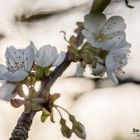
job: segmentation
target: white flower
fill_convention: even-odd
[[[118,78],[117,80],[116,76],[119,72],[123,72],[122,69],[127,63],[128,59],[128,54],[130,51],[129,49],[131,45],[125,41],[122,42],[109,51],[109,52],[104,61],[106,62],[97,61],[96,65],[93,67],[92,68],[93,73],[92,74],[96,76],[103,76],[103,75],[105,72],[106,71],[109,78],[116,84],[118,84]]]
[[[97,76],[97,75],[101,76],[100,75],[104,74],[105,70],[107,72],[108,76],[113,82],[117,84],[118,82],[116,75],[117,73],[122,71],[122,69],[127,63],[127,59],[129,51],[130,45],[126,40],[125,33],[124,31],[126,26],[122,17],[118,16],[114,16],[110,17],[107,21],[105,15],[101,14],[96,15],[90,14],[85,16],[85,21],[84,25],[85,29],[82,32],[83,34],[87,39],[91,46],[99,49],[104,50],[108,52],[107,56],[105,58],[104,63],[102,62],[97,62],[93,68],[93,74]]]
[[[36,61],[37,65],[42,67],[53,66],[57,66],[61,64],[64,60],[65,56],[65,52],[62,51],[59,55],[58,52],[56,48],[57,47],[52,47],[51,45],[47,45],[45,46],[44,46],[39,49],[38,56],[36,59]]]
[[[118,81],[116,77],[116,75],[118,72],[122,72],[122,68],[127,64],[128,58],[127,59],[128,55],[128,54],[130,51],[129,49],[131,45],[125,41],[122,42],[114,48],[109,51],[109,53],[106,58],[105,61],[106,70],[109,78],[115,83],[116,83],[117,85]]]
[[[28,75],[28,72],[30,72],[33,64],[34,58],[34,49],[31,44],[30,42],[30,45],[25,49],[16,49],[15,47],[11,46],[6,49],[5,55],[7,67],[1,64],[0,65],[0,79],[3,80],[9,81],[12,82],[16,82],[24,80]]]
[[[85,28],[82,32],[85,37],[86,37],[88,42],[90,43],[92,47],[100,48],[106,50],[111,50],[109,49],[115,46],[124,40],[125,40],[125,34],[124,32],[126,25],[123,18],[119,16],[114,16],[110,17],[107,21],[105,15],[101,14],[93,15],[95,14],[89,14],[85,16],[84,26]]]

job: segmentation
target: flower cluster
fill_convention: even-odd
[[[15,47],[11,46],[7,48],[5,54],[6,62],[7,66],[5,66],[1,64],[0,67],[0,79],[3,80],[10,82],[2,86],[1,90],[3,91],[8,90],[4,93],[0,94],[0,99],[2,99],[8,101],[10,100],[11,105],[16,108],[20,107],[20,106],[24,105],[24,111],[25,113],[29,113],[32,111],[42,111],[41,120],[43,122],[45,122],[48,117],[50,117],[51,122],[55,123],[54,122],[53,108],[57,110],[61,118],[60,119],[61,131],[64,137],[69,138],[71,137],[74,132],[79,138],[85,139],[86,137],[85,129],[83,125],[78,121],[76,120],[74,116],[69,113],[68,111],[61,107],[54,104],[55,100],[57,100],[60,96],[60,94],[55,94],[55,92],[52,96],[50,93],[46,92],[43,97],[38,97],[38,95],[36,91],[35,86],[36,81],[41,80],[39,81],[43,82],[44,76],[48,76],[50,73],[50,68],[59,66],[64,60],[66,54],[62,50],[59,54],[56,48],[50,45],[46,45],[42,47],[38,50],[33,43],[34,42],[30,42],[30,44],[27,48],[23,49],[16,49]],[[62,116],[60,109],[64,111],[68,114],[72,127],[67,126],[66,121]],[[18,98],[13,98],[18,94],[21,98],[22,96],[22,99]],[[24,91],[25,86],[28,91]],[[17,94],[12,91],[16,90]],[[9,90],[5,88],[10,88]]]
[[[17,82],[22,81],[31,73],[34,68],[35,67],[37,66],[41,68],[51,67],[55,67],[61,64],[63,61],[65,57],[65,52],[63,52],[63,51],[59,54],[56,48],[50,45],[48,45],[41,47],[38,51],[37,49],[33,43],[34,42],[30,42],[30,44],[27,48],[23,49],[17,49],[13,46],[8,47],[6,50],[5,54],[6,62],[7,66],[0,64],[0,78],[1,80],[5,80],[11,82]]]
[[[100,76],[107,72],[108,76],[113,82],[117,84],[118,82],[116,75],[118,72],[122,72],[122,68],[127,64],[127,59],[129,51],[130,45],[126,40],[126,36],[124,30],[125,32],[126,25],[123,18],[119,16],[113,16],[106,20],[106,16],[102,14],[89,14],[85,16],[84,25],[84,29],[82,32],[87,41],[92,48],[96,51],[94,59],[94,63],[92,63],[92,65],[93,75]],[[95,60],[96,58],[96,62]]]

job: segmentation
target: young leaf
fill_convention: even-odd
[[[73,128],[72,129],[75,134],[79,137],[83,139],[86,139],[86,135],[85,128],[81,123],[76,121],[73,125]]]
[[[74,116],[73,115],[69,115],[69,120],[74,124],[76,121]]]
[[[62,117],[60,121],[61,127],[61,131],[64,137],[69,138],[70,138],[72,134],[72,130],[66,125],[66,122]]]
[[[55,94],[51,95],[52,99],[52,102],[56,101],[61,95],[62,94],[57,93],[53,93]]]
[[[50,115],[50,112],[48,110],[44,109],[43,109],[41,117],[41,122],[43,122],[43,124]]]
[[[86,139],[86,134],[84,126],[79,122],[78,123],[73,115],[69,115],[69,119],[71,122],[73,126],[72,127],[72,131],[79,137],[83,139]]]

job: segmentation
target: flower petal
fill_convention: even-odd
[[[15,47],[13,46],[11,46],[7,48],[5,53],[6,63],[9,67],[10,66],[15,67],[15,62],[17,51]]]
[[[2,86],[1,88],[0,86],[0,92],[1,90],[0,95],[0,99],[7,101],[9,101],[17,95],[15,91],[14,93],[15,87],[16,89],[16,84],[13,84],[4,82]]]
[[[29,46],[33,47],[34,51],[34,60],[39,57],[39,53],[36,47],[32,41],[30,41],[30,45]]]
[[[122,42],[126,40],[126,36],[125,32],[121,31],[117,31],[117,32],[110,33],[110,37],[112,38],[112,41],[114,41],[114,45],[116,46],[120,46],[118,45],[122,44]],[[114,47],[113,45],[112,49]]]
[[[85,68],[81,67],[80,63],[78,63],[76,69],[75,76],[78,77],[83,77],[83,74],[85,70]]]
[[[24,71],[20,70],[19,70],[14,73],[10,72],[6,72],[4,75],[5,79],[10,82],[16,82],[24,80],[28,75],[28,73]]]
[[[118,84],[118,81],[115,75],[115,74],[118,70],[119,69],[119,65],[114,61],[114,57],[112,53],[109,53],[109,54],[106,59],[105,62],[107,74],[110,79],[116,84]]]
[[[115,46],[112,51],[114,51],[119,50],[116,52],[120,52],[118,51],[125,53],[123,54],[128,54],[130,52],[131,44],[127,42],[125,41],[127,40],[123,40],[123,41]]]
[[[103,14],[89,14],[87,15],[86,15],[84,19],[85,19],[84,22],[84,27],[90,32],[95,32],[98,30],[96,29],[100,29],[104,24],[106,19],[106,16]]]
[[[2,80],[6,80],[4,76],[5,73],[9,71],[7,69],[4,65],[0,64],[0,79]]]
[[[86,30],[82,30],[82,34],[84,35],[87,40],[87,42],[91,44],[92,47],[95,47],[96,43],[95,38],[91,33]]]
[[[92,67],[92,74],[95,76],[103,76],[105,72],[105,67],[102,65],[98,63],[94,66],[96,67]]]
[[[106,58],[105,63],[107,71],[110,71],[112,73],[113,72],[114,74],[117,70],[117,67],[115,62],[114,59],[114,55],[111,53],[109,53]]]
[[[117,79],[115,74],[108,71],[107,70],[107,74],[109,78],[110,79],[116,84],[118,84],[118,79]]]
[[[39,51],[39,58],[37,60],[37,65],[44,67],[51,65],[55,62],[58,56],[58,52],[57,52],[56,48],[49,45],[48,45],[41,47]]]
[[[117,32],[116,32],[109,34],[109,38],[105,41],[101,42],[97,42],[96,40],[95,44],[96,42],[95,47],[98,48],[109,51],[112,49],[113,49],[121,44],[122,41],[124,41],[126,36],[124,32],[119,31]]]
[[[66,54],[63,50],[58,56],[56,60],[53,64],[53,66],[58,66],[64,61]]]
[[[31,41],[30,44],[25,50],[24,53],[24,61],[23,59],[25,67],[25,71],[30,71],[32,67],[34,59],[34,49],[33,44]]]
[[[106,33],[110,33],[118,31],[124,31],[126,27],[126,23],[125,25],[124,20],[122,17],[118,16],[113,16],[109,18],[105,23],[104,28],[103,26],[103,31]]]
[[[13,58],[14,60],[15,55],[15,51],[17,54],[17,49],[13,46],[8,47],[6,48],[5,57],[6,59],[8,57],[12,59]]]

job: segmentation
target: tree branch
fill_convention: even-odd
[[[8,140],[26,140],[28,137],[28,132],[30,129],[32,122],[33,119],[36,113],[36,112],[33,111],[29,113],[25,113],[23,112],[18,120],[18,121],[11,135],[11,138]],[[55,69],[50,75],[50,76],[45,79],[45,83],[42,89],[39,94],[40,97],[44,95],[43,94],[47,92],[59,76],[63,75],[62,74],[68,66],[69,66],[70,62],[68,58],[69,58],[69,54],[67,53],[65,58],[62,64]]]
[[[30,129],[30,127],[32,123],[32,121],[36,113],[34,112],[30,112],[32,113],[22,113],[19,119],[18,120],[17,124],[13,131],[11,135],[11,138],[8,140],[26,140],[28,137],[28,132]]]
[[[11,138],[8,140],[27,140],[28,136],[28,133],[32,124],[33,119],[35,115],[38,112],[32,111],[29,113],[27,113],[23,112],[18,120],[16,125],[11,135]],[[57,78],[61,76],[66,69],[70,64],[71,63],[69,59],[69,51],[68,53],[67,51],[66,56],[62,64],[55,68],[55,69],[47,78],[45,77],[46,78],[41,80],[44,81],[38,94],[40,98],[41,97],[44,97],[49,91],[51,87],[57,79]],[[83,28],[81,28],[80,27],[79,32],[77,32],[76,42],[76,46],[79,47],[83,42],[84,38],[81,31],[82,31]]]

